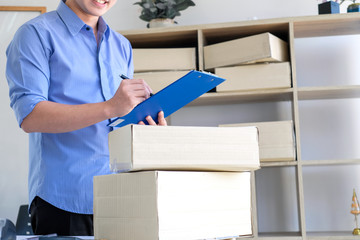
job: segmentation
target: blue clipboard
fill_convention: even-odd
[[[192,70],[184,76],[179,79],[136,106],[131,112],[124,116],[117,118],[109,123],[108,126],[115,127],[121,127],[130,124],[136,124],[140,121],[147,123],[145,119],[149,114],[153,118],[155,122],[158,122],[158,113],[163,110],[165,118],[189,103],[215,87],[226,80],[213,74]]]

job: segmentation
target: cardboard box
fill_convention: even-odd
[[[159,72],[153,72],[135,73],[134,75],[134,79],[144,79],[149,85],[153,91],[153,93],[156,93],[172,83],[182,77],[188,73],[188,71],[163,71]]]
[[[170,71],[181,70],[192,70],[196,69],[196,48],[140,48],[134,48],[133,51],[134,71],[137,72],[161,71],[172,70]]]
[[[289,61],[288,44],[281,39],[269,33],[260,34],[242,38],[210,45],[204,47],[204,61],[205,69],[209,70],[218,67],[234,66],[243,64],[259,62],[280,62]]]
[[[234,124],[230,124],[220,125],[220,127],[235,127],[256,126],[259,130],[260,159],[261,162],[280,161],[292,161],[296,159],[295,143],[294,136],[294,127],[292,121],[276,121],[274,122],[262,122],[250,123]]]
[[[254,170],[259,168],[259,154],[258,135],[257,128],[251,127],[237,128],[197,127],[162,126],[140,125],[127,125],[109,133],[110,166],[112,170],[118,172],[148,170],[193,170],[226,171],[235,171]]]
[[[95,176],[94,181],[94,227],[95,239],[120,240],[118,239],[135,240],[175,240],[206,239],[220,237],[229,238],[235,236],[252,235],[251,200],[250,172],[190,172],[158,171],[143,172],[124,173],[102,176]]]
[[[252,90],[268,89],[289,88],[291,87],[291,75],[290,66],[289,62],[285,62],[281,63],[272,63],[244,65],[235,67],[215,68],[215,74],[221,77],[227,80],[215,88],[217,92],[245,91]]]

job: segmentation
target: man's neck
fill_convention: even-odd
[[[97,26],[99,18],[98,16],[95,16],[85,12],[86,11],[82,10],[80,6],[79,7],[75,1],[69,1],[69,0],[65,2],[68,7],[85,23],[94,29],[94,33],[96,36],[97,30]]]

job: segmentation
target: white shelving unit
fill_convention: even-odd
[[[310,100],[355,99],[360,97],[360,85],[316,86],[299,86],[297,78],[295,43],[295,39],[330,36],[352,35],[360,34],[360,14],[356,13],[350,14],[342,14],[276,19],[201,25],[124,31],[120,32],[130,40],[134,48],[196,47],[198,55],[197,64],[198,70],[204,70],[203,47],[207,45],[235,39],[265,32],[269,32],[288,42],[292,75],[292,87],[287,89],[264,90],[230,93],[207,93],[188,105],[187,107],[210,106],[216,109],[228,104],[253,104],[255,111],[257,104],[282,104],[285,112],[282,120],[293,120],[297,156],[295,161],[284,162],[282,161],[261,163],[262,169],[253,174],[253,205],[254,239],[264,239],[268,240],[279,239],[360,239],[351,235],[351,231],[347,232],[334,231],[309,231],[310,227],[306,225],[306,213],[304,183],[304,171],[313,168],[320,168],[326,166],[334,166],[339,167],[349,165],[360,165],[360,159],[302,159],[302,150],[300,118],[302,117],[299,105],[304,101]],[[287,179],[291,179],[284,189],[276,189],[285,195],[291,195],[293,212],[286,212],[289,206],[285,206],[283,212],[279,213],[280,206],[266,206],[267,193],[256,189],[265,189],[269,191],[279,188],[283,175],[287,175]],[[272,221],[276,222],[279,215],[285,215],[283,221],[291,220],[292,224],[299,227],[285,227],[276,231],[267,232],[264,227],[263,214],[266,214],[268,219],[273,217]],[[274,202],[283,196],[275,196]],[[349,205],[351,200],[349,195]],[[272,225],[270,221],[266,223]]]

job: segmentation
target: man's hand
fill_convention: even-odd
[[[113,98],[107,101],[109,105],[109,111],[110,109],[109,118],[125,116],[127,114],[136,106],[143,101],[150,97],[150,94],[152,91],[148,84],[142,79],[124,79],[121,83]]]
[[[167,126],[167,123],[165,118],[164,117],[164,112],[162,111],[161,110],[158,114],[158,124],[153,120],[151,116],[147,116],[146,119],[146,120],[149,124],[150,125],[154,125]],[[137,124],[144,125],[146,124],[142,121],[141,121]]]

